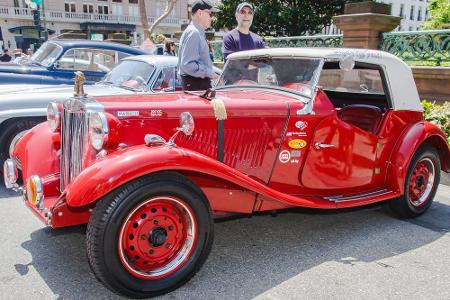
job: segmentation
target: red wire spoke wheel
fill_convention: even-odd
[[[125,268],[133,275],[139,278],[146,279],[154,279],[166,277],[178,270],[187,260],[190,256],[197,240],[197,224],[193,212],[182,200],[172,197],[156,197],[148,200],[136,207],[127,217],[122,226],[119,236],[119,256]]]

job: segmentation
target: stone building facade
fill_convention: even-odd
[[[420,30],[420,26],[426,19],[430,17],[427,8],[429,0],[383,0],[380,2],[391,4],[391,15],[398,16],[402,17],[401,24],[395,31],[413,31]]]
[[[119,32],[124,33],[135,43],[141,42],[143,35],[138,0],[44,0],[45,23],[41,7],[41,28],[37,31],[33,21],[33,13],[26,0],[0,0],[0,43],[1,47],[16,48],[16,40],[24,48],[38,40],[45,32],[44,27],[46,27],[50,38],[68,31],[81,31],[87,34],[88,38],[95,39],[107,39],[110,34]],[[171,14],[160,23],[154,33],[172,34],[181,30],[181,26],[188,23],[188,0],[178,0]],[[166,0],[145,0],[146,12],[149,25],[151,25],[156,18],[162,14],[166,6]]]

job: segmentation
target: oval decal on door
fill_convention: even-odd
[[[305,140],[301,139],[296,139],[289,141],[289,143],[288,144],[290,148],[295,149],[300,149],[304,148],[307,144],[307,142]]]

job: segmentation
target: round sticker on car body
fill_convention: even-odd
[[[301,130],[305,130],[308,126],[308,122],[304,121],[298,121],[295,123],[295,127]]]
[[[280,152],[279,156],[279,160],[281,163],[285,163],[289,162],[289,161],[291,157],[291,155],[289,151],[288,150],[284,150]]]
[[[304,148],[307,144],[307,142],[305,140],[301,139],[294,139],[290,141],[289,142],[288,144],[290,148],[295,149],[300,149]]]

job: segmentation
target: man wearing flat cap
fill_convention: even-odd
[[[179,71],[182,81],[184,90],[205,90],[211,87],[211,79],[217,79],[218,76],[213,72],[213,65],[209,55],[209,49],[205,34],[205,30],[210,27],[214,14],[219,11],[207,0],[196,0],[192,2],[192,21],[187,27],[181,36],[179,50]]]
[[[247,2],[242,2],[237,6],[235,15],[237,23],[237,28],[230,31],[225,35],[223,40],[222,51],[224,56],[225,62],[229,54],[240,51],[264,48],[264,42],[260,36],[250,31],[250,28],[252,24],[254,14],[254,10],[253,5]]]

